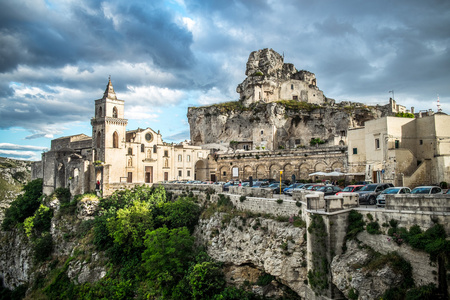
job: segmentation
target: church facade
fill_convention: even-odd
[[[91,119],[92,131],[92,138],[83,134],[59,138],[51,141],[51,150],[43,154],[41,162],[35,164],[33,173],[44,179],[44,193],[49,194],[59,187],[70,188],[72,194],[80,194],[97,189],[103,190],[103,195],[108,195],[118,189],[127,188],[137,184],[151,184],[156,182],[172,180],[192,180],[205,177],[201,168],[207,160],[209,150],[204,150],[198,146],[193,146],[186,142],[176,144],[164,142],[160,133],[150,128],[126,131],[128,121],[124,117],[125,101],[117,98],[110,79],[102,98],[95,101],[95,116]],[[201,167],[196,174],[196,165]]]

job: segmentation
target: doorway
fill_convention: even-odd
[[[153,167],[151,166],[145,166],[145,183],[153,183]]]

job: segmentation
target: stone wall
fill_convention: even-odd
[[[387,210],[396,210],[419,211],[430,211],[445,212],[450,213],[450,194],[436,194],[434,195],[386,195],[386,201],[385,206]]]

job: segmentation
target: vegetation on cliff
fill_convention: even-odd
[[[226,287],[221,264],[211,260],[203,249],[195,246],[192,234],[201,212],[201,208],[194,197],[182,196],[175,199],[161,187],[152,188],[143,186],[128,190],[116,192],[110,198],[100,199],[98,213],[94,220],[81,221],[76,233],[66,238],[77,238],[76,246],[69,257],[52,256],[53,242],[49,224],[54,212],[46,203],[56,196],[42,197],[42,181],[34,181],[25,187],[25,193],[18,198],[7,212],[8,217],[2,226],[6,231],[15,228],[23,231],[34,241],[35,253],[34,268],[41,272],[27,287],[9,291],[5,289],[0,291],[0,299],[8,299],[14,295],[19,299],[24,296],[24,292],[28,289],[27,298],[56,299],[226,299],[258,299],[257,295],[232,287]],[[79,261],[83,264],[88,263],[93,252],[102,252],[109,260],[105,265],[107,271],[105,276],[98,281],[76,284],[68,271],[75,261]],[[75,196],[71,202],[69,198],[61,202],[56,218],[71,218],[76,211],[76,203],[83,197]],[[58,195],[62,200],[67,194],[67,190],[59,190]],[[80,223],[75,217],[74,222]]]

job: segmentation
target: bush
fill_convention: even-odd
[[[366,227],[366,231],[370,234],[381,234],[380,227],[378,223],[376,222],[370,222]]]
[[[257,285],[261,286],[265,286],[271,283],[275,278],[275,277],[269,274],[265,273],[264,273],[260,275],[256,283]]]
[[[202,262],[194,266],[191,272],[187,276],[192,293],[193,299],[212,299],[210,298],[224,289],[225,285],[225,281],[224,276],[220,267],[216,263],[210,262]]]
[[[35,212],[39,207],[42,201],[41,197],[42,195],[42,186],[43,182],[42,179],[37,179],[32,181],[31,181],[26,185],[23,188],[24,193],[20,195],[11,203],[10,207],[6,210],[4,219],[2,225],[2,230],[11,230],[16,224],[21,223],[27,218],[33,216]]]
[[[282,204],[283,203],[283,199],[278,199],[275,201],[279,204]]]
[[[52,237],[50,233],[46,233],[41,236],[41,237],[36,239],[34,242],[33,248],[34,258],[37,262],[41,262],[47,260],[50,256],[52,252],[53,248],[53,242]]]
[[[67,188],[63,188],[62,187],[55,189],[55,191],[53,193],[54,196],[59,200],[61,204],[70,202],[71,195],[70,192],[71,191]]]
[[[246,200],[246,196],[242,195],[243,196],[240,196],[239,200],[241,201],[239,202],[244,202]]]

